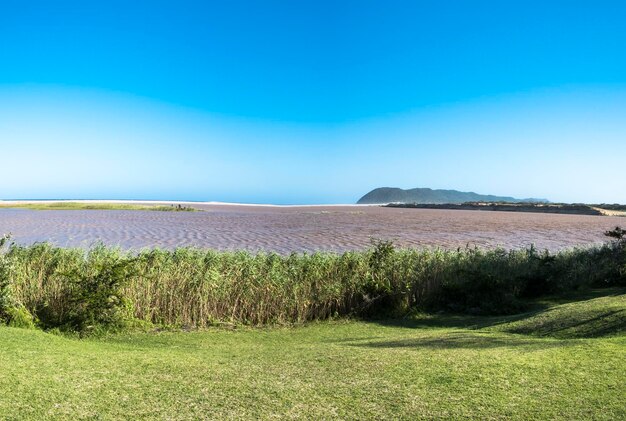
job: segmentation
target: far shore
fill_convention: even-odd
[[[256,207],[337,207],[365,207],[380,206],[385,204],[273,204],[251,203],[226,202],[212,201],[179,201],[157,200],[125,200],[103,199],[62,199],[60,200],[48,199],[42,200],[0,200],[0,207],[13,207],[21,205],[33,205],[42,204],[65,203],[94,204],[116,204],[139,205],[168,205],[177,206],[177,205],[194,207],[192,205],[203,206],[233,206]]]
[[[626,216],[626,205],[608,204],[599,205],[587,204],[549,203],[532,203],[516,202],[512,203],[504,202],[466,202],[464,203],[432,204],[412,203],[392,203],[384,205],[385,207],[396,208],[446,210],[485,211],[517,212],[524,213],[539,213],[580,215],[597,216],[613,216],[622,217]]]
[[[458,204],[427,204],[405,203],[386,203],[356,204],[352,203],[322,204],[278,204],[205,201],[142,200],[88,199],[50,199],[32,200],[0,200],[0,208],[24,208],[32,210],[149,210],[172,211],[201,211],[212,207],[271,208],[275,209],[340,208],[371,208],[375,207],[441,210],[494,211],[506,212],[568,214],[577,215],[597,216],[626,217],[626,205],[597,205],[552,203],[548,204],[536,203],[473,202]]]

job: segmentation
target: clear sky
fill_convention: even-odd
[[[275,203],[349,203],[378,186],[447,188],[520,197],[544,197],[558,202],[626,202],[626,2],[620,1],[211,1],[0,1],[0,194],[0,198],[82,198],[204,200]]]

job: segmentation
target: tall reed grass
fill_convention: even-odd
[[[188,248],[181,248],[171,251],[157,249],[131,252],[99,245],[89,250],[59,248],[46,243],[29,246],[9,245],[0,254],[0,320],[9,321],[20,314],[30,316],[41,327],[85,332],[98,327],[123,328],[131,319],[161,325],[201,328],[220,323],[256,325],[303,322],[341,316],[400,316],[415,307],[476,313],[511,313],[521,310],[525,298],[586,287],[624,283],[623,265],[626,260],[624,242],[620,239],[600,247],[568,250],[557,253],[539,252],[532,247],[526,250],[485,250],[469,248],[452,251],[436,249],[398,249],[388,242],[375,243],[369,250],[339,254],[325,253],[280,255],[273,253],[226,252]]]

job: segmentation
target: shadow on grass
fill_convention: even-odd
[[[495,326],[523,319],[538,313],[543,310],[534,310],[534,311],[516,315],[504,316],[479,316],[460,314],[442,313],[413,315],[402,319],[367,319],[363,321],[390,327],[400,327],[412,329],[426,329],[459,328],[473,330],[481,329]]]
[[[414,329],[424,329],[459,328],[471,330],[483,330],[562,339],[593,338],[626,333],[626,303],[623,299],[626,295],[626,288],[608,288],[587,291],[529,302],[530,311],[514,315],[500,316],[480,316],[461,314],[438,313],[434,314],[417,314],[401,319],[366,320],[366,322],[387,326]]]
[[[572,341],[536,339],[526,338],[522,336],[508,335],[497,336],[480,334],[472,332],[450,332],[431,337],[407,338],[382,342],[372,341],[361,343],[353,343],[348,346],[356,347],[390,349],[404,348],[413,349],[427,348],[432,349],[482,349],[505,348],[521,348],[527,351],[558,347],[563,347],[575,344]]]
[[[608,311],[598,311],[592,312],[582,315],[567,315],[557,316],[548,320],[537,323],[517,326],[515,325],[502,330],[511,333],[560,338],[564,339],[577,338],[590,338],[610,336],[622,333],[626,333],[626,310],[610,310]]]

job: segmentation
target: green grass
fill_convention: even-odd
[[[512,322],[498,327],[498,329],[506,332],[567,339],[572,338],[596,337],[619,334],[626,334],[626,295],[620,290],[615,290],[614,295],[609,295],[578,302],[562,304]],[[608,294],[611,290],[604,290],[602,294]]]
[[[570,320],[595,320],[599,311],[612,311],[624,323],[626,289],[601,290],[576,301],[540,301],[533,311],[523,315],[492,317],[418,314],[401,320],[314,322],[298,327],[211,329],[205,331],[136,333],[81,340],[32,330],[0,327],[0,414],[9,419],[222,419],[283,418],[316,419],[438,419],[442,418],[507,419],[624,419],[626,415],[626,363],[626,336],[623,329],[604,328],[617,319],[602,319],[593,329],[569,327],[556,333],[544,326]]]
[[[112,203],[104,202],[100,203],[94,202],[46,202],[36,203],[32,202],[26,203],[13,203],[5,202],[0,204],[0,209],[5,208],[16,208],[36,210],[139,210],[162,211],[197,211],[197,209],[187,206],[139,204],[119,203]]]

